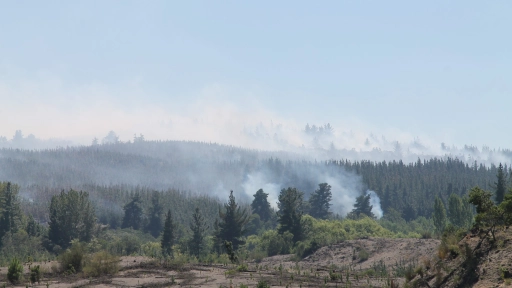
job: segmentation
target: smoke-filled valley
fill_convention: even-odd
[[[508,36],[512,22],[510,2],[394,1],[326,1],[319,4],[309,1],[90,1],[3,1],[0,11],[0,74],[0,287],[201,287],[205,288],[400,287],[502,287],[512,285],[512,150],[507,116],[512,105],[512,40]]]
[[[129,142],[122,142],[110,132],[113,141],[84,146],[35,150],[6,148],[0,149],[0,189],[2,221],[12,218],[19,232],[10,235],[4,227],[3,245],[0,251],[3,259],[30,257],[36,260],[48,259],[68,253],[70,245],[100,241],[99,248],[87,248],[91,253],[100,249],[114,255],[138,255],[156,257],[183,255],[204,261],[223,262],[220,257],[234,248],[237,255],[247,260],[280,254],[294,253],[299,257],[306,257],[321,247],[363,237],[431,237],[440,233],[437,200],[444,202],[446,222],[459,232],[470,229],[474,213],[467,196],[472,186],[494,191],[497,174],[507,180],[512,172],[509,166],[483,163],[450,157],[428,158],[407,162],[401,160],[377,161],[329,158],[348,152],[315,148],[310,155],[304,151],[266,151],[209,143],[186,141],[149,141],[140,136]],[[222,224],[227,214],[240,219],[239,236],[230,239],[230,249],[221,242]],[[169,214],[173,217],[173,252],[153,248],[163,244]],[[282,230],[285,210],[295,208],[301,224]],[[94,222],[70,223],[60,209],[93,214],[78,214],[70,218],[80,222],[89,219]],[[78,225],[74,234],[55,232],[55,225]],[[11,250],[15,238],[22,250]],[[202,240],[195,246],[190,241],[200,236]],[[11,205],[19,205],[18,212]]]
[[[21,184],[21,196],[32,199],[39,197],[38,191],[27,187],[48,187],[57,191],[61,189],[79,188],[88,185],[141,187],[157,190],[171,189],[197,195],[224,199],[232,189],[236,196],[245,203],[249,204],[258,188],[269,194],[269,203],[276,209],[278,194],[282,188],[295,187],[304,192],[306,200],[321,182],[332,185],[332,212],[343,217],[351,211],[357,197],[371,190],[375,212],[379,217],[383,215],[379,203],[384,200],[385,204],[403,214],[406,208],[415,210],[413,214],[428,217],[432,211],[432,205],[423,205],[431,195],[442,195],[447,199],[451,190],[462,196],[468,188],[477,185],[488,189],[496,174],[496,165],[483,166],[477,162],[470,163],[454,158],[418,159],[411,163],[405,163],[401,160],[388,162],[354,161],[340,158],[313,160],[305,154],[277,151],[261,151],[207,143],[179,141],[140,141],[129,143],[115,143],[99,145],[39,150],[0,149],[0,178]],[[121,210],[123,203],[117,203],[117,210]],[[455,166],[462,174],[454,172]]]

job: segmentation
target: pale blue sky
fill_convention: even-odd
[[[339,129],[365,129],[372,132],[393,131],[458,145],[470,144],[512,148],[510,113],[512,109],[512,1],[105,1],[2,1],[0,11],[0,97],[2,101],[0,135],[10,136],[15,128],[46,137],[75,137],[79,134],[100,136],[110,129],[123,129],[113,124],[109,127],[110,118],[101,119],[101,99],[119,110],[117,119],[155,117],[148,125],[162,120],[150,112],[152,106],[162,107],[162,119],[185,110],[194,117],[190,103],[202,103],[207,107],[230,102],[242,116],[256,106],[268,112],[260,117],[277,116],[300,125],[329,122],[347,126]],[[67,111],[87,111],[66,127]],[[157,132],[141,124],[136,130],[158,138]],[[87,127],[90,118],[103,120],[101,125]],[[56,120],[43,121],[32,115],[45,115]]]

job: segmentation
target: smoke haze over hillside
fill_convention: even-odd
[[[221,86],[214,86],[202,91],[188,102],[168,103],[142,100],[145,92],[139,89],[116,91],[100,85],[69,89],[61,81],[49,81],[14,85],[0,84],[0,95],[10,104],[0,111],[0,120],[8,125],[0,125],[0,147],[39,149],[77,145],[90,145],[95,137],[102,144],[110,130],[114,132],[120,141],[134,141],[134,134],[147,140],[186,140],[218,143],[259,150],[292,152],[307,158],[320,160],[345,158],[355,160],[391,161],[401,159],[406,162],[433,157],[457,157],[470,163],[476,160],[485,163],[511,163],[512,155],[509,149],[503,151],[495,147],[455,146],[449,136],[439,139],[420,133],[408,133],[392,127],[381,130],[355,119],[320,119],[316,117],[290,117],[283,113],[277,113],[265,108],[254,95],[247,95],[236,101],[231,96],[235,92]],[[332,129],[319,132],[328,122]],[[123,94],[123,99],[119,100],[114,96]],[[311,129],[305,132],[307,123]]]

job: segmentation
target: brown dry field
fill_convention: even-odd
[[[377,264],[384,265],[391,275],[399,262],[415,265],[424,260],[434,256],[439,240],[431,239],[393,239],[371,238],[346,241],[319,249],[313,254],[300,261],[295,261],[293,255],[282,255],[265,258],[260,262],[248,261],[248,272],[238,272],[235,265],[212,265],[190,264],[181,266],[177,269],[164,268],[155,260],[145,257],[122,257],[120,263],[120,271],[115,275],[96,278],[85,278],[77,274],[69,276],[51,274],[52,267],[59,264],[55,262],[41,263],[34,263],[34,265],[40,264],[44,273],[40,284],[32,286],[35,287],[56,287],[209,287],[238,287],[243,284],[253,287],[261,280],[265,280],[273,287],[349,287],[385,287],[391,280],[402,287],[405,280],[401,278],[372,276],[364,275],[364,271]],[[328,273],[334,269],[342,275],[342,280],[331,281]],[[0,287],[6,282],[6,275],[7,267],[0,267]],[[365,251],[367,257],[360,258],[360,251]],[[25,279],[28,279],[28,267],[25,267]],[[29,283],[23,282],[18,287],[24,287]]]

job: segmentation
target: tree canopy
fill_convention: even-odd
[[[328,183],[320,183],[318,189],[310,196],[309,201],[310,208],[309,213],[313,217],[321,219],[327,219],[330,214],[329,209],[331,205],[330,202],[332,198],[331,187]]]
[[[261,220],[265,222],[269,220],[271,216],[271,208],[267,198],[268,198],[268,193],[266,193],[261,189],[259,189],[253,196],[254,196],[254,198],[251,204],[251,206],[253,213],[258,214]]]
[[[372,211],[373,207],[374,206],[370,205],[370,200],[371,196],[368,192],[368,194],[364,194],[359,196],[356,198],[356,202],[354,205],[354,209],[349,213],[349,217],[352,218],[357,218],[361,216],[361,215],[365,215],[371,218],[375,218],[375,216]]]
[[[303,193],[295,188],[289,187],[289,188],[281,190],[278,200],[279,200],[278,205],[278,219],[279,225],[278,230],[281,235],[286,232],[290,232],[293,236],[293,243],[300,241],[304,235],[303,227],[301,222],[303,213],[302,207],[303,199]]]
[[[81,191],[79,192],[71,189],[67,194],[63,191],[58,195],[53,196],[50,203],[49,214],[50,219],[48,236],[50,241],[63,248],[67,248],[71,245],[71,241],[75,239],[86,242],[92,239],[94,227],[96,223],[96,219],[95,210],[89,198],[89,193]]]
[[[234,250],[237,250],[240,245],[244,244],[244,240],[242,238],[246,233],[246,225],[249,219],[247,212],[241,207],[237,204],[233,195],[233,191],[230,191],[230,194],[228,202],[224,204],[224,211],[219,210],[219,214],[220,222],[218,222],[218,229],[216,237],[220,240],[220,243],[231,242]]]

